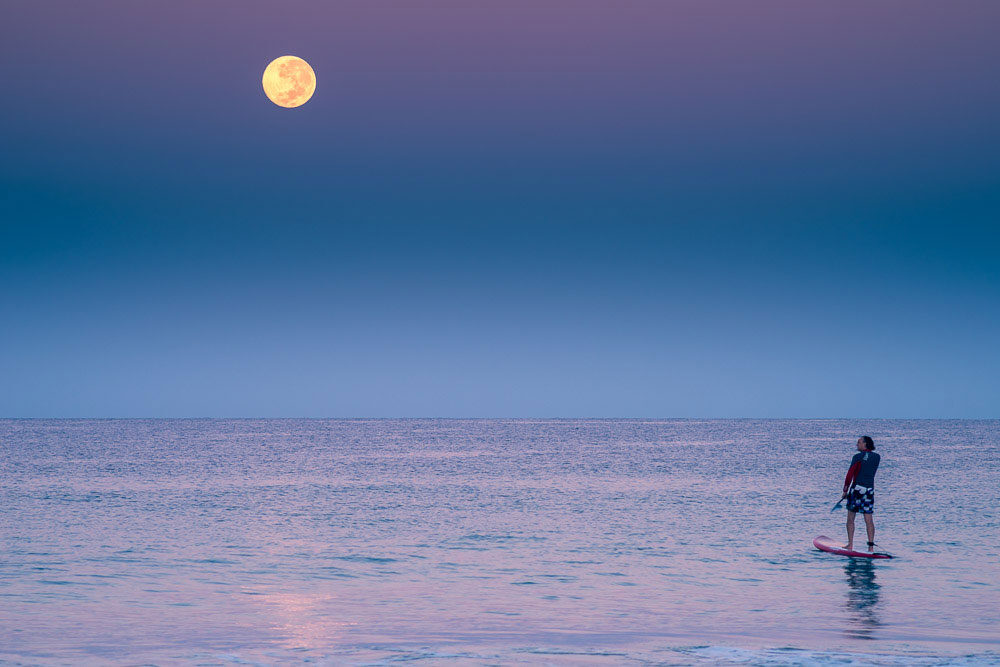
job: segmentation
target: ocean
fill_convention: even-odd
[[[378,664],[416,660],[429,664],[1000,664],[1000,421],[884,420],[696,420],[224,419],[126,420],[0,420],[0,662],[11,664]],[[846,511],[831,513],[859,435],[872,435],[882,459],[876,480],[876,542],[898,558],[874,562],[817,552],[810,543],[817,534],[843,537]],[[857,544],[864,545],[864,526],[859,516]]]

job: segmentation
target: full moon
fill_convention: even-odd
[[[269,63],[263,73],[262,84],[265,93],[272,102],[281,107],[292,108],[300,106],[309,100],[315,91],[316,83],[315,73],[309,64],[303,59],[290,55],[286,55],[277,58]]]

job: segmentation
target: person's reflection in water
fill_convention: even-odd
[[[876,570],[874,562],[867,558],[847,558],[844,568],[849,588],[847,596],[847,607],[854,625],[846,630],[846,634],[852,637],[862,639],[872,639],[874,632],[881,624],[878,618],[879,592],[880,586],[876,581]]]

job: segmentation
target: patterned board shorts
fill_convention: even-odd
[[[849,493],[847,500],[847,510],[853,512],[859,512],[865,514],[869,514],[873,513],[874,505],[874,493],[873,489],[869,489],[863,493],[856,488],[852,488]]]

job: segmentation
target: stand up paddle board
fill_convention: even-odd
[[[849,550],[841,547],[838,542],[826,536],[822,535],[815,538],[813,541],[814,546],[819,550],[826,552],[849,557],[860,557],[878,559],[892,558],[892,555],[884,552],[873,552]]]

